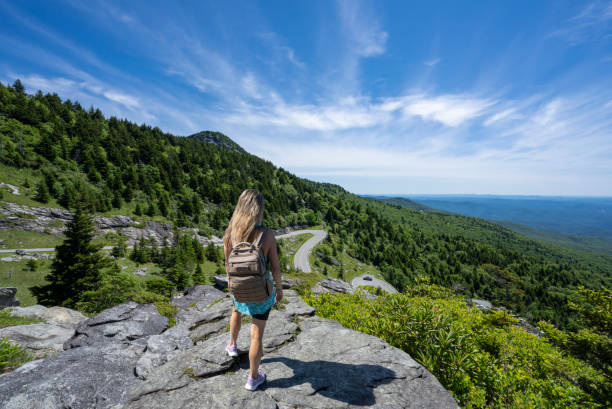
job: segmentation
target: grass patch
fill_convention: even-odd
[[[286,308],[287,303],[288,305],[288,301],[286,297],[283,297],[280,301],[275,303],[273,307],[273,308],[277,310],[284,311]]]
[[[175,326],[176,320],[176,315],[178,312],[178,307],[175,306],[166,302],[155,302],[154,305],[156,305],[159,313],[163,316],[167,317],[169,320],[169,327]]]
[[[3,328],[11,326],[20,325],[25,325],[38,323],[45,322],[37,318],[29,317],[16,317],[10,316],[11,308],[0,310],[0,328]]]
[[[62,243],[64,236],[62,235],[56,235],[34,232],[30,232],[16,229],[0,230],[0,238],[2,241],[3,248],[53,248]]]
[[[11,343],[6,339],[0,339],[0,374],[8,372],[32,360],[33,356],[27,351]]]
[[[0,261],[0,287],[17,287],[17,292],[16,296],[20,301],[20,306],[29,306],[37,304],[37,299],[29,292],[29,287],[46,283],[45,276],[49,271],[52,260],[39,260],[36,271],[28,271],[26,264],[27,260],[21,260],[12,262],[4,262]],[[14,270],[11,278],[8,274],[11,268]]]

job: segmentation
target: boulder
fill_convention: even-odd
[[[39,314],[47,309],[47,307],[40,305],[32,305],[34,306],[22,307],[13,307],[10,312],[10,316],[17,317],[27,317],[38,318],[38,314]]]
[[[220,291],[212,286],[208,285],[195,285],[184,290],[184,292],[177,296],[173,297],[170,303],[180,308],[186,308],[190,306],[194,306],[198,303],[206,307],[215,301],[226,296],[224,292]]]
[[[312,292],[318,295],[326,292],[333,293],[353,293],[354,291],[353,287],[349,284],[340,279],[332,278],[326,278],[317,283],[312,289]]]
[[[151,304],[143,305],[130,301],[105,310],[98,315],[84,321],[77,326],[75,335],[64,343],[64,349],[66,349],[111,342],[127,343],[142,338],[162,333],[168,326],[168,318],[160,315],[155,305]]]
[[[78,409],[119,409],[127,399],[129,390],[141,382],[133,373],[136,361],[143,347],[127,346],[115,343],[108,343],[92,347],[86,346],[65,351],[55,356],[30,362],[13,371],[0,377],[0,407],[4,409],[22,409],[26,408],[37,409],[67,408]]]
[[[36,324],[19,325],[0,328],[0,339],[5,338],[27,350],[38,358],[56,354],[63,351],[63,344],[74,335],[75,331],[71,328],[66,328],[56,325],[41,323]]]
[[[17,288],[13,287],[2,287],[0,290],[0,308],[19,306],[20,302],[16,297]]]
[[[87,319],[87,317],[78,311],[63,307],[57,306],[48,308],[41,305],[33,305],[35,306],[23,307],[16,307],[11,310],[10,315],[17,317],[30,317],[39,319],[48,323],[67,328],[75,329],[79,324]]]

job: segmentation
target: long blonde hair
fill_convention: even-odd
[[[256,224],[261,222],[263,218],[263,213],[264,197],[257,189],[246,189],[240,195],[232,216],[224,235],[224,242],[229,249],[234,245],[247,240],[254,229]]]

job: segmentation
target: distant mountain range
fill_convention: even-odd
[[[438,214],[460,214],[483,218],[489,220],[532,238],[544,240],[570,248],[612,255],[612,198],[600,197],[580,197],[493,195],[404,195],[396,197],[392,196],[367,196],[413,209]]]

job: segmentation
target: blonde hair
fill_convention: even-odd
[[[246,189],[240,195],[232,216],[224,235],[224,242],[228,248],[241,242],[247,241],[250,235],[254,229],[256,224],[261,222],[263,218],[263,213],[264,197],[257,189]]]

